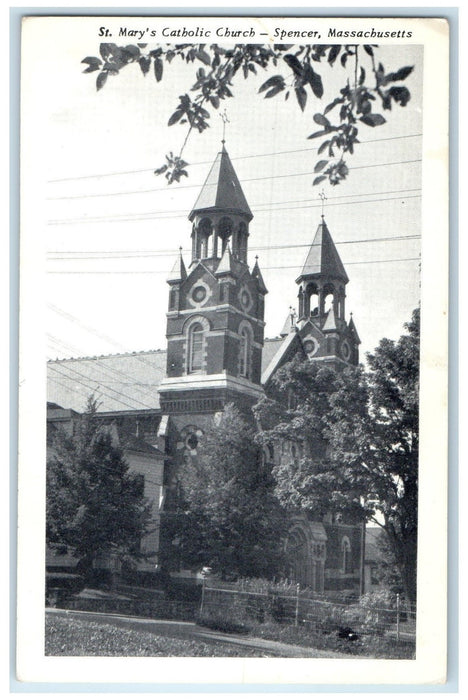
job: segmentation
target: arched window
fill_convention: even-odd
[[[222,253],[223,253],[228,244],[232,234],[233,230],[233,224],[231,219],[227,217],[224,217],[219,221],[217,229],[218,235],[221,239],[222,243]]]
[[[342,553],[342,569],[343,573],[347,574],[352,572],[351,553],[351,546],[348,537],[343,537],[341,545]]]
[[[335,297],[335,290],[333,285],[329,284],[324,287],[323,291],[324,307],[324,313],[327,313],[332,307],[334,303]]]
[[[240,343],[239,362],[239,372],[240,376],[248,377],[250,368],[249,366],[250,362],[250,335],[248,330],[245,326],[241,331]]]
[[[247,227],[244,221],[239,224],[238,236],[237,241],[238,253],[238,257],[240,261],[245,262],[247,261]]]
[[[204,330],[201,323],[197,322],[191,326],[189,333],[189,364],[188,369],[190,373],[200,372],[202,370],[203,362],[204,336]]]

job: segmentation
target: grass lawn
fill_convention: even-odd
[[[280,655],[271,652],[236,647],[218,642],[208,643],[201,641],[160,636],[148,632],[125,629],[108,623],[74,619],[66,619],[53,615],[46,615],[45,654],[49,656],[119,656],[178,657],[272,657]]]

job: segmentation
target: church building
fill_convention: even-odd
[[[301,272],[295,281],[298,291],[298,311],[289,313],[280,338],[264,339],[265,298],[268,292],[257,259],[250,269],[248,251],[252,213],[223,142],[190,214],[191,260],[184,260],[181,251],[168,278],[168,308],[166,316],[167,349],[146,352],[48,361],[48,421],[49,437],[60,425],[69,427],[77,413],[82,412],[91,393],[99,397],[98,415],[125,447],[131,469],[143,475],[145,493],[153,502],[154,535],[141,546],[148,556],[137,573],[148,578],[162,562],[175,575],[190,575],[177,555],[177,536],[166,542],[165,525],[178,498],[180,464],[195,454],[209,421],[230,402],[246,413],[271,390],[275,371],[298,354],[312,362],[328,363],[335,368],[358,364],[360,341],[353,319],[346,320],[345,306],[347,275],[323,216],[314,235]],[[334,513],[316,521],[300,513],[292,514],[288,537],[285,546],[289,561],[289,578],[320,593],[329,590],[359,590],[363,566],[364,526],[343,522]],[[271,460],[295,460],[295,444],[273,448]],[[164,541],[165,562],[161,561],[161,545]]]

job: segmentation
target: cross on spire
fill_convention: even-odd
[[[226,123],[230,123],[228,118],[226,109],[224,109],[223,113],[219,114],[223,122],[223,134],[222,143],[224,147],[225,141],[225,137]]]
[[[323,220],[324,218],[324,210],[325,202],[327,199],[323,187],[322,190],[319,195],[319,196],[322,201],[322,213],[321,215]]]

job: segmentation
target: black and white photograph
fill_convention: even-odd
[[[186,681],[268,682],[344,682],[444,682],[446,585],[446,443],[448,183],[448,32],[445,20],[375,18],[75,17],[24,17],[22,42],[19,545],[18,628],[20,668],[26,680],[125,681],[139,668],[145,681],[181,682],[180,663],[188,663]],[[32,619],[38,641],[25,643],[27,622]],[[350,662],[374,662],[368,676]],[[245,659],[275,659],[272,666]]]

